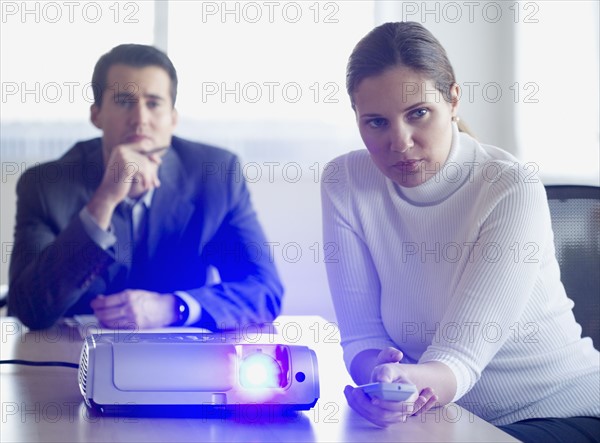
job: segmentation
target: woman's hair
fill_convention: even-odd
[[[351,54],[348,63],[346,73],[346,85],[353,109],[355,108],[353,95],[360,82],[368,77],[380,75],[389,68],[400,66],[409,68],[431,80],[447,102],[452,102],[451,89],[456,82],[454,71],[445,50],[438,40],[423,26],[416,22],[390,22],[376,27],[358,42]],[[458,121],[458,127],[460,131],[473,135],[464,122]]]
[[[421,24],[414,22],[386,23],[375,28],[359,41],[350,56],[347,67],[346,82],[347,91],[350,97],[353,109],[354,105],[353,94],[361,81],[368,77],[379,75],[389,68],[400,66],[409,68],[425,76],[433,82],[437,90],[441,92],[447,102],[451,102],[450,88],[456,82],[453,69],[449,61],[445,50],[436,38],[425,28]]]

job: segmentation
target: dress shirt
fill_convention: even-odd
[[[133,245],[138,244],[141,235],[146,235],[147,232],[146,227],[148,216],[148,212],[151,205],[154,194],[154,189],[150,189],[140,197],[135,199],[126,196],[121,204],[125,206],[126,211],[130,213],[132,225],[132,239]],[[115,244],[117,240],[112,223],[107,230],[102,229],[96,220],[90,213],[85,205],[79,214],[82,223],[86,231],[98,246],[106,250]],[[190,325],[196,323],[200,318],[202,311],[200,304],[190,295],[183,291],[176,291],[175,295],[180,297],[188,306],[189,314],[184,326]]]

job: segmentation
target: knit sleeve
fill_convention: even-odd
[[[395,345],[386,332],[381,319],[380,283],[376,269],[360,228],[360,224],[353,217],[349,199],[351,183],[348,179],[349,162],[353,159],[350,154],[333,160],[325,170],[335,171],[335,174],[324,175],[321,184],[324,245],[327,258],[326,265],[329,285],[341,333],[341,342],[344,352],[344,361],[349,371],[353,359],[361,352],[368,349],[382,349]]]
[[[551,236],[550,216],[544,188],[537,178],[527,180],[524,171],[516,164],[503,171],[502,179],[488,185],[486,213],[480,214],[478,239],[471,247],[470,256],[431,344],[418,362],[441,361],[451,368],[457,379],[457,391],[453,401],[457,400],[469,391],[481,376],[482,371],[511,335],[511,327],[517,324],[526,306],[531,300],[536,279],[540,271],[543,250]],[[456,329],[461,334],[451,334],[453,325]]]

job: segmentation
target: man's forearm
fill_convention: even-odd
[[[34,240],[17,234],[17,239],[14,257],[11,258],[9,303],[9,314],[18,316],[29,327],[36,329],[49,327],[71,307],[87,289],[97,275],[113,260],[108,253],[94,243],[85,232],[79,218],[75,218],[70,226],[50,243],[43,245],[36,245]]]
[[[219,284],[194,289],[186,290],[188,294],[196,299],[202,307],[202,311],[199,326],[213,330],[218,329],[233,329],[243,327],[250,324],[259,324],[272,322],[279,314],[281,307],[281,301],[283,289],[275,277],[269,278],[259,282],[256,277],[249,277],[243,280],[234,282],[226,281]]]
[[[102,230],[106,230],[109,228],[114,211],[116,207],[115,203],[104,197],[100,194],[97,191],[86,206],[89,213],[94,219]]]

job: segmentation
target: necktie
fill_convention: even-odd
[[[145,289],[148,284],[148,273],[147,266],[148,262],[147,241],[147,209],[144,202],[127,200],[120,203],[117,208],[113,221],[118,241],[116,252],[116,259],[124,266],[121,284],[122,288],[139,289]]]
[[[132,256],[130,272],[130,280],[133,288],[143,289],[147,283],[147,221],[146,206],[140,201],[129,207],[131,236],[132,241],[131,245]]]
[[[117,261],[128,268],[131,268],[132,254],[132,222],[130,209],[125,202],[121,202],[118,206],[113,217],[112,221],[117,239],[117,243],[115,247],[115,255]]]

